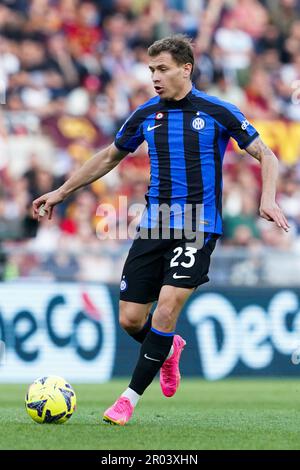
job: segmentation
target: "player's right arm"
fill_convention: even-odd
[[[51,219],[54,206],[63,201],[71,194],[78,189],[91,183],[100,178],[112,170],[129,152],[124,150],[118,149],[113,142],[110,146],[98,152],[91,158],[83,164],[81,168],[74,173],[61,187],[51,192],[45,194],[34,200],[32,205],[33,209],[33,217],[39,220],[40,217],[39,212],[42,205],[49,218]]]

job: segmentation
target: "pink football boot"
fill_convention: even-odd
[[[173,346],[174,350],[172,356],[164,362],[160,370],[160,384],[162,392],[166,397],[170,397],[175,394],[179,386],[181,377],[179,369],[179,362],[181,354],[187,342],[179,335],[174,335]]]
[[[105,411],[103,417],[103,421],[111,424],[124,425],[129,421],[133,413],[134,408],[131,404],[130,400],[125,397],[120,396],[112,406]]]

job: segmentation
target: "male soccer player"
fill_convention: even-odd
[[[263,185],[260,207],[260,215],[287,231],[289,226],[285,217],[275,200],[278,163],[274,154],[262,141],[257,132],[244,116],[235,106],[197,90],[191,82],[194,60],[192,48],[189,40],[180,34],[154,42],[149,49],[149,66],[157,95],[134,111],[121,128],[112,144],[92,157],[58,189],[40,197],[33,202],[34,217],[39,218],[39,209],[51,216],[53,207],[79,188],[91,183],[109,172],[130,152],[134,152],[143,141],[147,140],[151,167],[151,178],[149,190],[146,196],[147,204],[123,270],[120,288],[120,324],[135,340],[141,343],[140,354],[128,388],[104,414],[103,419],[108,422],[123,425],[128,422],[140,397],[160,369],[160,382],[163,394],[168,397],[174,396],[180,381],[179,363],[180,355],[186,343],[179,335],[175,335],[176,322],[184,303],[197,287],[207,281],[211,254],[222,231],[221,209],[222,205],[222,161],[229,138],[233,137],[238,144],[261,163]],[[157,305],[151,317],[150,309],[157,299]]]

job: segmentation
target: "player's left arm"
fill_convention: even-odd
[[[259,211],[261,217],[269,221],[275,222],[278,226],[287,232],[289,228],[289,225],[281,209],[276,202],[276,190],[278,175],[278,159],[269,147],[262,141],[260,137],[256,137],[245,149],[248,153],[258,160],[261,164],[262,180],[262,192]]]

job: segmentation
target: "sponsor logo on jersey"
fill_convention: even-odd
[[[241,126],[242,130],[246,130],[246,129],[249,125],[250,124],[248,120],[246,119],[242,122]]]

